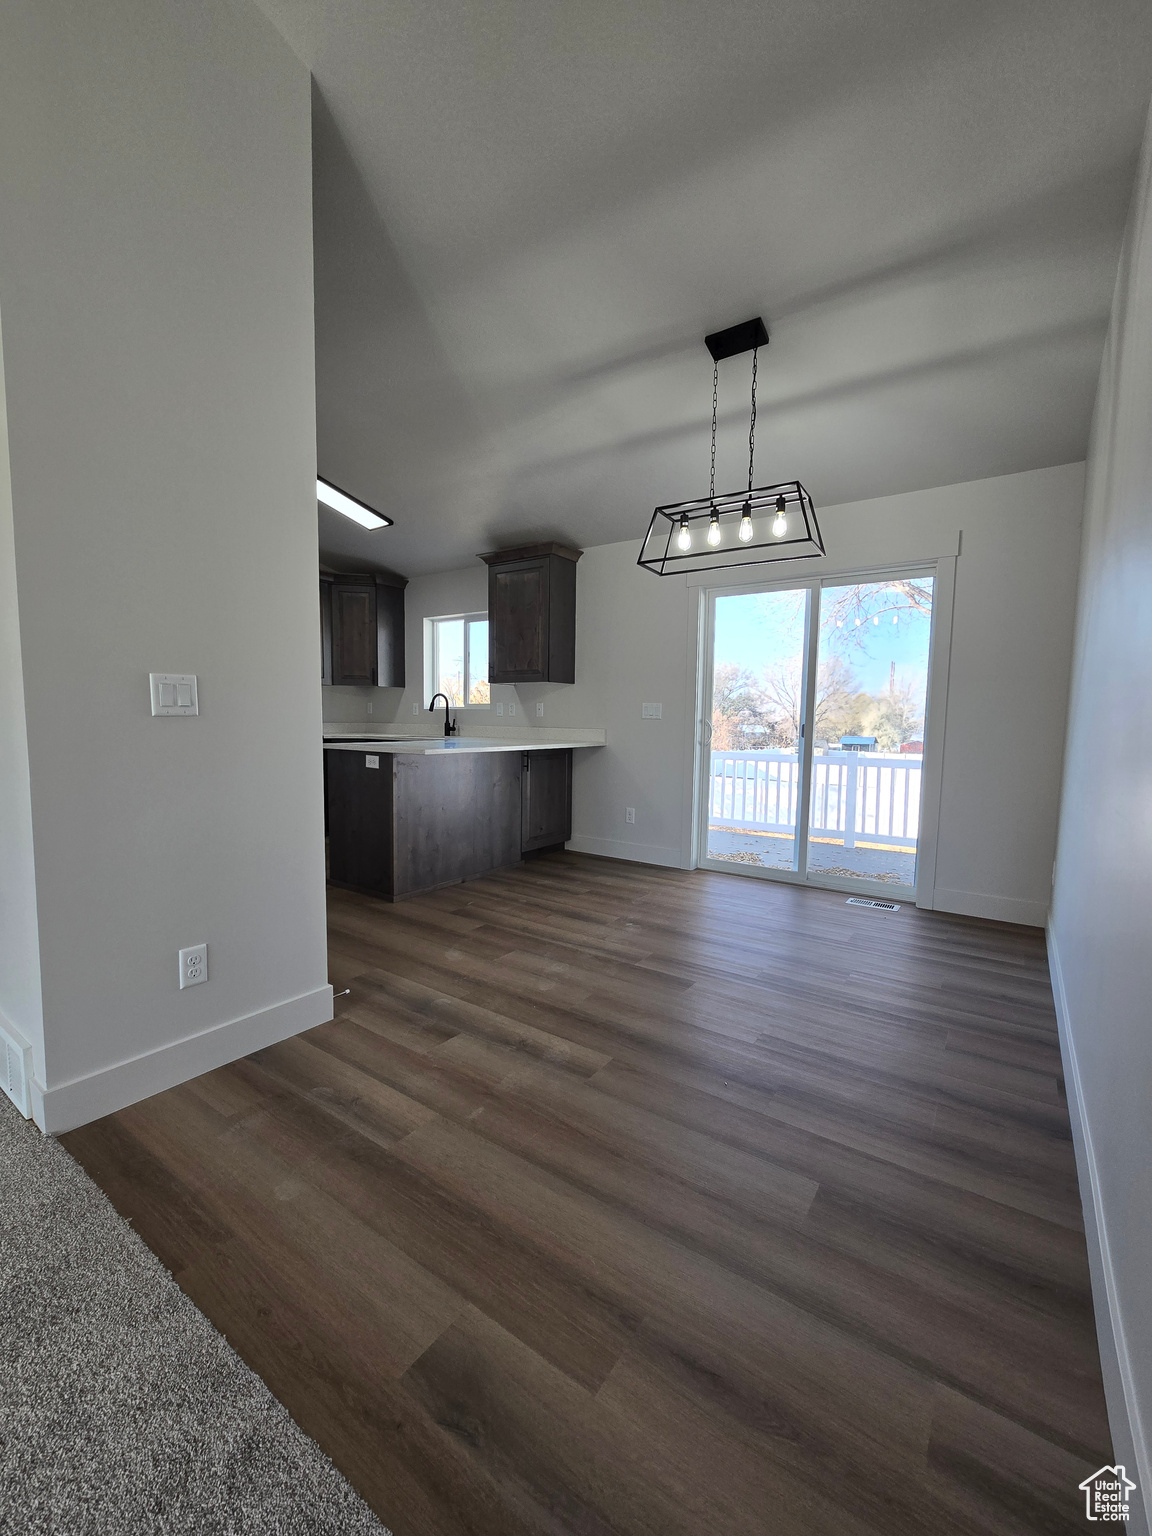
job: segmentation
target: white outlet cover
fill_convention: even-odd
[[[515,703],[510,702],[508,705],[508,715],[514,716],[516,712],[516,707]]]
[[[378,755],[374,754],[365,754],[365,767],[368,769],[379,769],[380,764]]]
[[[630,824],[635,824],[635,808],[628,807],[630,808],[626,808],[626,822]]]
[[[658,719],[662,719],[662,703],[657,702],[653,703],[645,702],[642,705],[642,718]]]
[[[206,943],[179,950],[179,988],[183,989],[204,982],[208,979],[208,967],[207,944]]]
[[[502,717],[504,714],[504,706],[503,702],[498,702],[496,705],[496,715]]]
[[[198,715],[197,675],[185,674],[149,674],[152,716]]]
[[[414,716],[417,716],[419,712],[419,706],[417,703],[413,703],[412,708],[412,712]]]
[[[536,703],[536,713],[537,717],[542,717],[544,714],[544,703],[540,701]]]

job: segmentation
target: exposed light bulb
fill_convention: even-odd
[[[771,526],[771,530],[774,536],[780,538],[784,536],[788,530],[787,520],[785,514],[778,510]]]
[[[895,625],[898,623],[898,616],[895,614],[893,614],[892,619],[892,624]]]
[[[691,548],[692,540],[689,524],[687,516],[683,516],[680,521],[680,526],[676,541],[678,548],[682,551],[687,551]]]
[[[708,545],[714,548],[720,545],[722,538],[722,533],[718,513],[713,512],[707,534],[707,541]]]
[[[878,626],[880,621],[879,620],[879,616],[874,616],[873,621],[874,625]]]
[[[747,543],[753,538],[753,527],[750,504],[746,503],[744,507],[739,526],[738,535],[741,541]]]

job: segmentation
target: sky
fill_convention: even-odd
[[[715,665],[734,663],[758,674],[784,663],[802,661],[804,629],[803,591],[720,596],[716,601]],[[888,690],[891,663],[895,661],[897,684],[913,683],[919,693],[925,688],[931,617],[914,611],[901,611],[895,625],[890,614],[881,614],[878,626],[866,621],[858,631],[827,629],[821,634],[821,657],[831,644],[854,669],[860,690],[875,694]],[[887,607],[892,600],[885,583],[872,583],[863,588],[868,609]],[[838,588],[824,589],[825,603],[833,600]],[[863,634],[862,644],[853,643]]]

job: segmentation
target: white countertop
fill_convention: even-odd
[[[538,751],[588,748],[604,745],[603,741],[567,739],[541,739],[540,733],[527,732],[517,735],[510,734],[500,737],[440,737],[424,739],[375,737],[366,736],[351,740],[324,739],[324,749],[384,754],[425,755],[439,755],[447,753],[481,753]]]

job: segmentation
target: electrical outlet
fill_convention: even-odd
[[[536,717],[543,717],[544,713],[544,704],[541,700],[536,703]]]
[[[634,824],[636,819],[635,812],[635,808],[627,806],[625,814],[626,823],[630,824]]]
[[[373,705],[370,701],[367,705],[367,715],[372,717],[373,711]]]
[[[413,703],[412,708],[412,712],[414,716],[418,716],[419,712],[419,706],[417,703]]]
[[[179,985],[181,990],[208,980],[208,966],[207,943],[179,950]]]
[[[514,716],[516,712],[516,704],[513,702],[509,702],[508,707],[508,713],[510,716]]]
[[[497,716],[502,717],[504,714],[504,703],[499,701],[496,705],[496,710]]]

